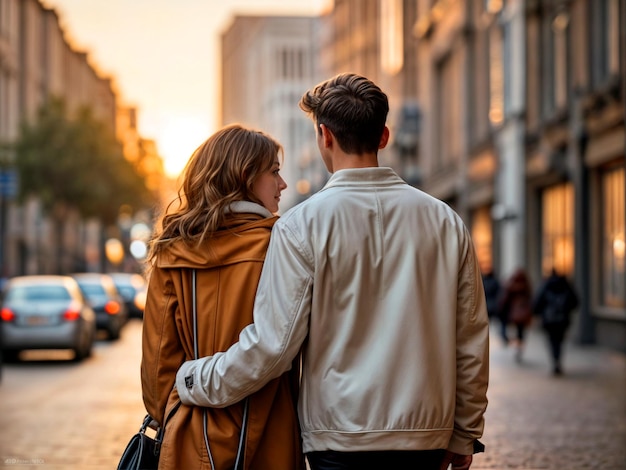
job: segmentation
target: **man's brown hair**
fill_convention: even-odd
[[[299,104],[301,109],[312,117],[316,125],[317,131],[321,133],[320,125],[324,124],[333,134],[342,150],[347,153],[359,154],[377,152],[384,129],[389,109],[388,99],[386,95],[380,88],[367,78],[353,73],[343,73],[319,84],[312,90],[307,91],[301,99]]]

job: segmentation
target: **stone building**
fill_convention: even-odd
[[[546,274],[552,267],[571,276],[582,294],[578,338],[584,342],[598,341],[626,350],[625,203],[625,97],[624,83],[626,72],[626,2],[622,0],[525,1],[527,62],[525,72],[526,81],[524,161],[529,230],[527,239],[528,265],[532,272]]]
[[[624,135],[625,2],[621,0],[526,1],[510,0],[418,1],[418,19],[415,30],[418,43],[419,103],[424,122],[420,136],[420,167],[423,189],[449,203],[463,216],[472,232],[481,263],[504,278],[519,266],[528,271],[536,288],[553,267],[573,279],[582,300],[576,320],[575,335],[580,342],[598,342],[626,350],[626,282],[624,274]]]
[[[60,234],[53,230],[49,215],[45,214],[38,199],[32,198],[20,205],[15,199],[16,189],[15,172],[10,169],[14,156],[9,145],[18,139],[21,122],[32,122],[41,106],[53,97],[64,99],[68,112],[72,113],[84,106],[90,107],[94,117],[115,133],[124,124],[118,122],[118,96],[110,77],[103,76],[90,61],[87,53],[77,50],[67,41],[56,11],[46,7],[38,0],[0,0],[0,173],[0,278],[23,274],[67,272],[83,269],[97,269],[102,267],[104,255],[98,243],[102,228],[97,220],[83,221],[72,208],[64,208],[64,226]]]
[[[381,163],[394,167],[408,182],[447,202],[462,216],[471,231],[483,270],[493,269],[503,280],[518,266],[527,270],[536,288],[553,267],[573,280],[582,299],[572,332],[579,342],[597,342],[626,351],[625,207],[624,202],[626,59],[626,0],[335,0],[330,10],[319,21],[318,69],[322,79],[340,72],[358,72],[371,78],[389,94],[391,145],[381,153]]]
[[[312,191],[311,185],[319,189],[322,183],[316,180],[310,181],[304,176],[309,162],[315,163],[312,147],[314,143],[313,129],[310,121],[298,107],[299,99],[309,86],[317,80],[315,48],[316,48],[317,18],[302,16],[241,16],[237,15],[222,35],[221,48],[222,59],[221,98],[221,125],[239,123],[269,133],[283,145],[285,156],[280,172],[290,186],[283,193],[280,211],[285,211]],[[323,178],[320,171],[310,172],[318,178]]]

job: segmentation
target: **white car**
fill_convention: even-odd
[[[36,349],[70,349],[74,351],[76,360],[82,360],[91,354],[96,332],[96,314],[84,297],[76,281],[68,276],[44,275],[34,275],[10,278],[4,289],[0,317],[0,330],[2,350],[5,361],[16,360],[21,350]]]

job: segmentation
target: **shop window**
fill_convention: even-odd
[[[625,228],[625,173],[624,168],[617,168],[606,172],[602,176],[602,205],[603,211],[601,277],[602,275],[602,304],[606,306],[622,308],[626,306],[625,253],[626,249]]]
[[[544,190],[542,196],[542,267],[543,275],[547,277],[553,268],[561,274],[572,277],[574,268],[574,191],[572,183],[563,183]]]
[[[487,206],[474,212],[472,218],[471,233],[477,258],[482,272],[487,273],[493,269],[492,250],[492,220],[490,214],[490,210]]]

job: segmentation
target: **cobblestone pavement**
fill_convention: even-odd
[[[546,348],[540,331],[530,331],[522,362],[516,364],[513,348],[503,348],[494,333],[491,343],[491,377],[485,435],[482,440],[487,448],[486,453],[476,455],[471,470],[498,469],[536,470],[541,469],[568,470],[586,469],[626,470],[626,356],[594,347],[566,346],[564,362],[564,376],[556,378],[550,375]],[[14,469],[71,470],[110,470],[115,468],[124,446],[137,429],[144,414],[139,383],[140,341],[141,322],[129,323],[119,342],[99,342],[92,358],[81,364],[60,361],[13,364],[6,366],[0,386],[0,468]]]
[[[92,356],[80,364],[59,360],[36,360],[15,364],[5,365],[0,391],[0,469],[83,470],[114,470],[125,446],[130,438],[138,429],[145,414],[142,401],[139,378],[141,325],[140,320],[133,320],[126,325],[118,342],[98,341]],[[35,353],[30,356],[36,359],[40,353]]]
[[[564,376],[552,377],[548,357],[547,346],[541,330],[535,329],[529,331],[521,364],[516,362],[514,347],[504,348],[494,330],[491,339],[491,373],[488,395],[490,402],[486,415],[486,426],[483,441],[487,448],[486,453],[475,455],[473,469],[513,469],[528,470],[543,469],[566,470],[587,469],[626,470],[626,359],[624,355],[594,347],[583,347],[570,344],[565,345],[563,362]]]

